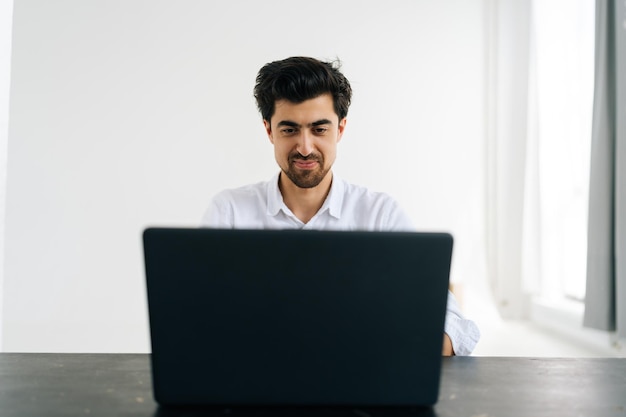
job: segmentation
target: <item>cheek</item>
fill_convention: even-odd
[[[289,150],[285,144],[279,141],[278,141],[274,143],[274,151],[276,158],[287,158],[288,153],[289,155]]]
[[[338,141],[337,137],[335,137],[331,140],[327,141],[325,145],[329,152],[335,153],[337,148],[338,142]]]
[[[329,143],[324,147],[322,151],[328,163],[332,163],[335,159],[336,155],[337,147],[335,142],[330,142],[332,143]]]

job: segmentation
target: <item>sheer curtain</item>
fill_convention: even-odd
[[[596,0],[596,37],[595,86],[589,209],[586,300],[584,322],[586,326],[603,330],[617,331],[618,338],[626,339],[626,4],[622,1]]]
[[[526,114],[527,110],[530,6],[528,2],[512,0],[491,0],[486,3],[487,16],[486,109],[486,193],[485,206],[487,273],[497,309],[503,318],[521,318],[525,316],[526,302],[521,285],[521,253],[524,186],[524,172],[526,149]]]
[[[545,302],[558,303],[566,299],[582,301],[585,295],[585,273],[586,233],[590,143],[593,94],[593,0],[532,1],[527,142],[526,149],[523,249],[523,281],[526,292],[541,297]]]
[[[532,297],[559,302],[567,298],[581,300],[584,296],[588,175],[593,93],[593,0],[562,0],[519,2],[512,0],[501,0],[490,3],[497,23],[491,37],[496,43],[489,48],[494,58],[488,67],[488,85],[490,89],[488,111],[487,160],[487,232],[489,276],[498,309],[504,318],[528,318]]]

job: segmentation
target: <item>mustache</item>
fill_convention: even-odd
[[[323,161],[323,157],[319,154],[315,153],[312,153],[306,156],[303,155],[298,152],[294,152],[289,155],[288,160],[291,162],[296,160],[309,161],[314,161],[321,162]]]

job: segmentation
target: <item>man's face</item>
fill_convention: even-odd
[[[334,110],[332,96],[328,94],[324,94],[315,98],[296,104],[286,100],[280,100],[275,103],[275,112],[270,121],[263,120],[270,140],[274,146],[276,160],[281,169],[294,184],[301,188],[311,188],[317,186],[327,175],[335,161],[337,144],[341,138],[346,124],[346,118],[340,121]]]

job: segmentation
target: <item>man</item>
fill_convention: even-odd
[[[363,187],[352,185],[334,176],[331,169],[336,157],[337,146],[344,133],[352,91],[348,81],[336,65],[305,57],[294,57],[266,64],[258,73],[254,93],[269,140],[274,146],[275,158],[281,171],[269,181],[221,192],[214,197],[203,219],[203,226],[228,228],[309,229],[391,231],[415,231],[411,222],[395,201],[386,194],[372,192]],[[469,355],[479,339],[479,331],[473,322],[463,318],[453,295],[449,293],[444,339],[443,355]]]

